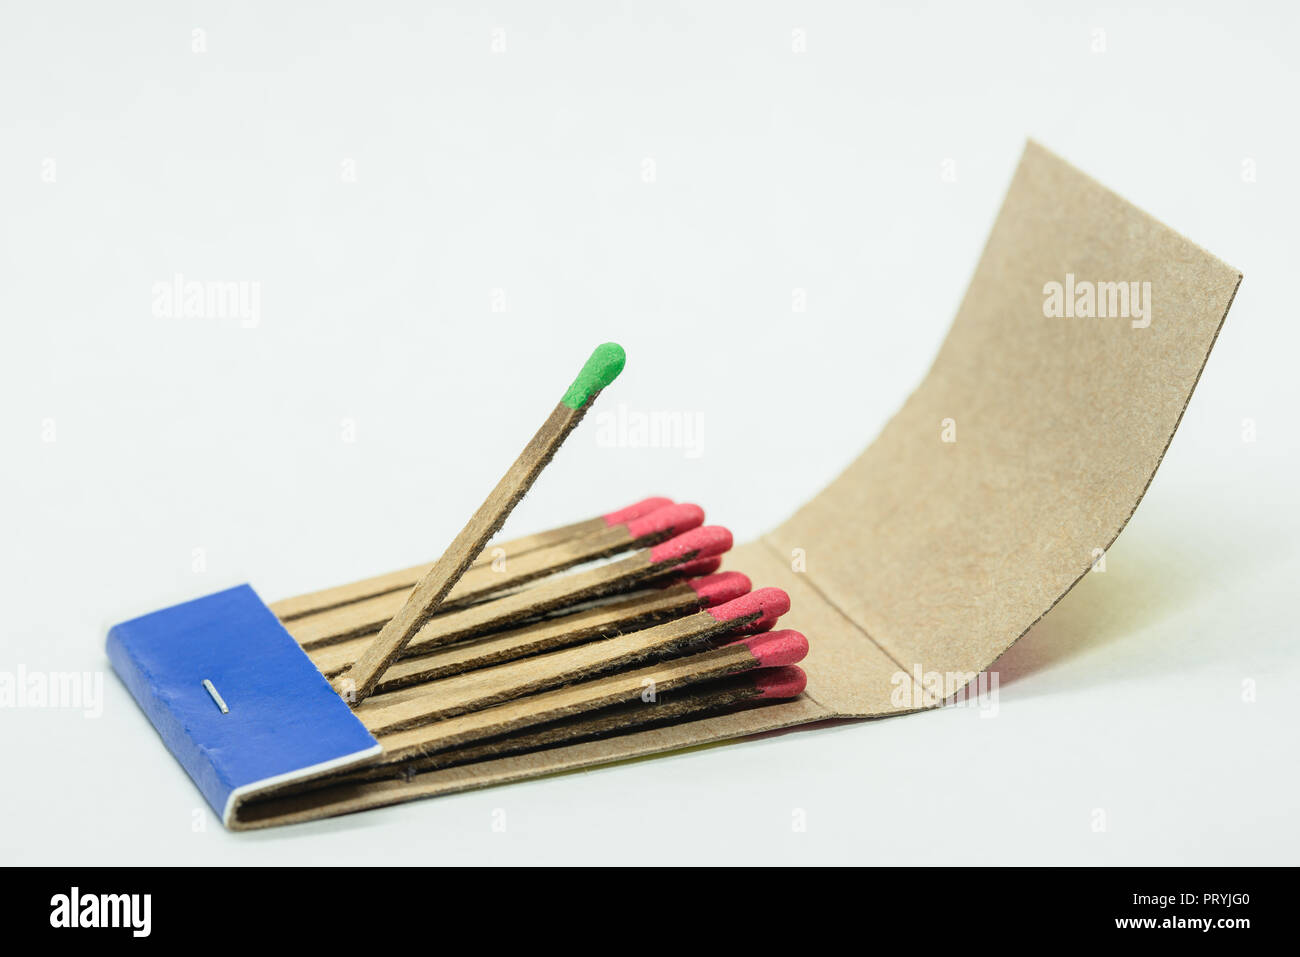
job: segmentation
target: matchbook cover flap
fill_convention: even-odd
[[[333,768],[348,766],[379,752],[380,746],[249,585],[242,585],[117,624],[108,633],[107,650],[113,666],[174,755],[192,777],[216,813],[229,826],[237,801],[259,790]]]
[[[1143,497],[1182,417],[1241,279],[1240,273],[1032,141],[1027,146],[952,326],[926,378],[869,447],[834,482],[763,540],[774,560],[788,568],[796,549],[805,557],[801,577],[812,594],[794,593],[789,623],[810,636],[807,693],[838,715],[880,715],[939,703],[986,669],[1102,560]],[[815,631],[798,617],[819,596],[835,610],[839,623]],[[919,677],[925,693],[907,695],[902,676]]]

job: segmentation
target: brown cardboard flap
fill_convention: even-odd
[[[417,775],[411,780],[333,787],[242,815],[235,828],[287,823],[650,754],[840,716],[874,716],[914,710],[912,669],[944,675],[947,694],[987,667],[1070,589],[1117,536],[1140,501],[1180,420],[1241,277],[1227,266],[1040,147],[1028,144],[953,326],[925,380],[869,448],[833,483],[769,536],[733,551],[725,565],[790,592],[793,610],[781,623],[809,635],[808,689],[799,700],[616,737]],[[1112,317],[1044,315],[1047,283],[1067,284],[1067,274],[1084,283],[1150,283],[1150,314]]]
[[[984,670],[1069,590],[1119,534],[1141,499],[1178,425],[1241,277],[1232,269],[1036,144],[1028,144],[957,317],[926,379],[870,447],[833,483],[764,540],[783,560],[803,548],[809,583],[851,622],[856,639],[882,651],[902,670],[961,676]],[[1115,317],[1046,317],[1047,283],[1069,284],[1149,283],[1150,314]],[[889,695],[875,683],[876,655],[864,653],[858,682],[814,663],[808,691],[837,713],[876,714],[890,710]],[[1122,311],[1121,290],[1105,287],[1107,311]],[[1078,285],[1075,313],[1087,313],[1086,287]],[[816,631],[814,645],[849,639]],[[965,681],[948,681],[949,693]]]

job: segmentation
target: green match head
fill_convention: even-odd
[[[624,367],[626,357],[623,348],[615,343],[604,343],[596,348],[561,400],[563,404],[574,410],[580,409],[598,392],[610,384],[620,373]]]

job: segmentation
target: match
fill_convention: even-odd
[[[280,600],[267,606],[284,622],[392,592],[409,592],[434,566],[434,561],[363,580]],[[598,532],[608,527],[622,524],[674,503],[670,498],[651,497],[604,515],[487,546],[485,552],[471,565],[471,569],[490,564],[499,556],[509,559],[519,557],[535,550]]]
[[[625,351],[615,343],[598,346],[558,404],[509,470],[392,618],[383,627],[350,670],[336,680],[335,688],[354,708],[369,695],[382,674],[434,612],[497,531],[586,412],[595,397],[616,378],[625,365]]]
[[[797,664],[808,654],[808,640],[800,633],[789,629],[758,634],[700,653],[613,675],[572,684],[426,725],[378,736],[384,750],[375,765],[392,763],[461,746],[547,722],[614,705],[626,704],[700,682],[757,669]]]
[[[502,569],[493,563],[472,566],[449,592],[438,609],[439,614],[479,601],[494,593],[504,591],[585,563],[650,545],[700,526],[704,520],[704,510],[693,504],[676,504],[663,507],[643,516],[608,526],[597,532],[562,543],[536,549],[513,561],[506,560]],[[286,627],[306,650],[378,631],[400,610],[410,593],[400,591],[374,597],[299,618],[287,623]]]
[[[737,632],[769,630],[790,607],[790,597],[779,588],[763,588],[721,605],[650,628],[519,661],[507,663],[389,693],[376,695],[355,710],[372,734],[379,735],[437,721],[552,688],[604,675],[640,662],[697,651],[722,636]]]
[[[674,583],[656,592],[639,592],[602,604],[499,633],[450,645],[419,657],[398,659],[379,681],[376,695],[418,683],[464,673],[601,638],[607,638],[682,616],[736,599],[752,590],[749,577],[737,572],[726,572]],[[308,653],[327,678],[346,668],[346,663],[332,667],[325,656],[340,646],[333,646],[323,653]]]

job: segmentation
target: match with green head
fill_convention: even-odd
[[[586,405],[594,395],[610,384],[623,370],[626,358],[623,348],[615,343],[604,343],[596,348],[561,400],[563,404],[576,411]]]

